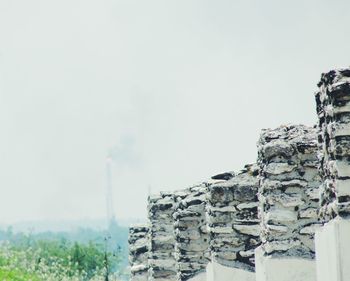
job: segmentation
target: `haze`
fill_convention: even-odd
[[[321,73],[335,67],[349,65],[350,38],[349,33],[349,1],[311,0],[307,1],[239,0],[202,1],[184,0],[173,1],[155,0],[144,1],[94,0],[0,0],[0,126],[1,130],[0,163],[0,222],[11,223],[25,220],[100,218],[106,215],[105,189],[106,185],[105,158],[111,150],[114,158],[113,177],[115,211],[119,219],[146,217],[146,198],[149,191],[180,189],[220,172],[237,170],[256,160],[256,142],[261,128],[274,127],[284,123],[304,123],[310,125],[316,123],[314,92]]]

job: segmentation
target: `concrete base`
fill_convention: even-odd
[[[316,232],[315,241],[316,251],[317,273],[318,281],[346,281],[350,280],[350,220],[340,219],[342,218],[337,218],[326,224]]]
[[[259,246],[255,251],[256,275],[256,281],[316,281],[316,262],[311,260],[304,259],[298,258],[276,258],[263,255],[263,252]],[[326,281],[333,281],[331,278]]]
[[[201,273],[190,279],[187,281],[207,281],[207,275],[204,271],[204,273]]]
[[[251,272],[245,270],[227,267],[214,262],[212,262],[207,265],[206,273],[207,271],[207,276],[206,281],[255,281],[255,273]]]

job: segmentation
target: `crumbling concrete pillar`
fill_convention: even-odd
[[[261,220],[261,235],[262,244],[256,251],[256,267],[257,281],[316,281],[316,275],[314,237],[315,230],[319,225],[317,213],[318,209],[318,189],[321,181],[318,172],[317,145],[317,129],[301,125],[280,126],[275,130],[268,129],[262,131],[258,145],[258,163],[260,167],[259,206],[259,216]]]
[[[163,192],[158,195],[149,196],[148,201],[148,211],[150,226],[150,244],[149,267],[149,280],[151,281],[155,280],[160,281],[173,281],[177,280],[177,276],[176,263],[174,253],[175,246],[174,225],[173,212],[174,214],[174,194],[169,192]]]
[[[129,237],[128,241],[129,245],[129,262],[131,270],[131,281],[148,281],[148,266],[149,244],[149,229],[148,225],[134,225],[129,228]]]
[[[205,269],[209,261],[209,236],[206,223],[206,188],[205,184],[200,184],[176,193],[174,194],[176,206],[174,216],[175,223],[174,223],[176,243],[175,246],[175,253],[177,264],[178,276],[178,280],[184,281],[187,280],[206,281]]]
[[[254,251],[256,247],[260,245],[258,210],[258,181],[257,177],[259,168],[255,165],[247,165],[244,170],[235,175],[231,174],[231,178],[225,180],[208,186],[208,206],[207,210],[208,220],[208,227],[210,235],[210,245],[212,260],[207,269],[207,281],[231,281],[235,280],[246,281],[255,281],[255,270]]]
[[[318,281],[341,281],[350,280],[350,241],[349,237],[350,231],[350,68],[334,70],[322,75],[319,84],[319,90],[316,94],[317,113],[318,115],[320,132],[319,139],[321,156],[320,163],[320,169],[323,180],[320,190],[321,196],[321,207],[320,218],[327,224],[316,232],[316,237],[317,271]]]

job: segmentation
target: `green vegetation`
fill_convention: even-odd
[[[29,281],[27,280],[36,281],[41,281],[41,279],[35,274],[29,274],[25,272],[20,271],[15,269],[11,270],[0,269],[0,280],[8,281],[6,280],[21,281]]]
[[[77,233],[64,233],[30,234],[18,233],[14,234],[11,229],[4,231],[0,231],[0,281],[7,281],[11,280],[18,281],[82,281],[91,280],[95,281],[99,280],[104,281],[127,280],[128,276],[125,272],[126,264],[126,252],[124,248],[126,242],[127,234],[123,237],[118,227],[114,230],[118,232],[119,240],[115,239],[116,234],[112,232],[100,232],[92,230],[81,230],[81,236]],[[122,247],[117,242],[121,241]],[[73,235],[76,239],[71,239]]]
[[[70,243],[64,240],[60,241],[46,241],[42,240],[34,243],[31,247],[27,248],[20,246],[15,246],[8,243],[2,243],[0,247],[0,280],[71,280],[105,280],[108,274],[109,280],[115,280],[117,275],[109,270],[119,262],[118,256],[104,250],[104,246],[91,243],[86,245],[77,243]]]

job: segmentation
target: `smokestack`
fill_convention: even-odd
[[[115,221],[115,217],[113,203],[113,199],[112,180],[112,160],[111,156],[108,156],[106,159],[106,184],[107,182],[106,189],[106,197],[107,215],[107,219],[108,227]]]

